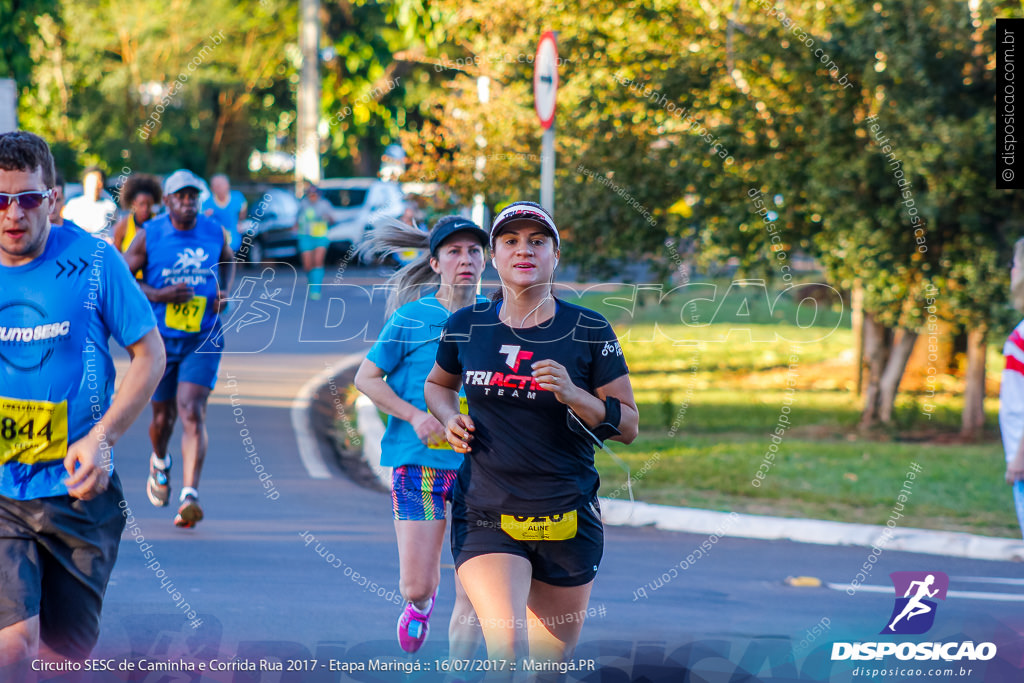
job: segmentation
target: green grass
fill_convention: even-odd
[[[578,303],[598,310],[614,323],[624,348],[641,417],[641,435],[630,445],[608,443],[637,472],[645,470],[633,489],[637,498],[648,502],[723,510],[879,524],[888,519],[912,461],[922,467],[899,525],[1016,537],[1020,536],[1009,489],[1002,480],[1004,461],[997,429],[997,396],[986,398],[987,433],[979,443],[955,443],[962,405],[962,379],[940,375],[938,392],[931,399],[921,391],[900,391],[891,426],[864,434],[857,430],[862,400],[853,394],[854,360],[848,310],[819,310],[813,325],[798,316],[796,305],[787,294],[769,307],[776,295],[755,287],[729,289],[728,283],[718,283],[718,300],[692,303],[694,287],[663,299],[648,293],[638,301],[633,289],[587,293]],[[750,484],[764,458],[783,406],[788,402],[790,423],[761,487]],[[626,498],[624,473],[609,457],[597,453],[603,493]],[[988,372],[994,379],[1002,368],[998,346],[991,346]]]
[[[649,463],[647,471],[634,483],[634,494],[638,500],[662,504],[883,525],[891,514],[912,462],[918,463],[922,470],[914,482],[899,525],[1013,537],[1019,535],[1008,487],[1002,482],[1003,462],[1001,450],[994,444],[963,446],[833,440],[808,440],[796,437],[785,437],[759,488],[752,484],[771,443],[767,432],[761,437],[717,435],[678,435],[674,438],[641,437],[629,448],[609,446],[633,468],[634,476]],[[605,453],[597,453],[603,493],[615,493],[617,498],[626,499],[624,472]]]

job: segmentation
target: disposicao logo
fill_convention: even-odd
[[[938,605],[937,600],[945,600],[950,582],[946,573],[936,571],[902,571],[889,574],[895,588],[895,603],[885,627],[880,633],[884,635],[922,635],[933,627]],[[987,642],[976,644],[972,641],[954,642],[834,642],[831,657],[832,661],[845,660],[877,660],[894,655],[900,660],[986,661],[995,657],[997,650],[995,643]]]
[[[934,599],[945,600],[950,580],[945,573],[936,571],[930,572],[902,571],[889,574],[896,592],[895,605],[886,626],[880,633],[885,634],[917,635],[926,633],[932,627],[936,614],[937,604]]]

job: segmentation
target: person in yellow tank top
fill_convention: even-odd
[[[145,174],[133,174],[127,179],[121,192],[120,201],[121,207],[128,212],[117,221],[114,227],[114,243],[122,253],[126,252],[135,237],[138,227],[153,216],[153,206],[160,203],[162,199],[162,194],[160,183],[152,176]]]

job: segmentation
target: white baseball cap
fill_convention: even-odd
[[[179,169],[170,175],[164,182],[164,195],[170,195],[189,187],[196,189],[198,193],[203,191],[203,183],[201,179],[190,171],[183,169]]]
[[[555,241],[555,247],[559,249],[560,243],[559,232],[551,216],[543,207],[536,203],[528,201],[517,201],[507,206],[494,218],[490,232],[490,240],[492,248],[499,231],[503,226],[513,221],[524,220],[531,221],[545,228],[552,233]]]

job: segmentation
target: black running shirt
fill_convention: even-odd
[[[455,311],[445,326],[435,360],[444,371],[461,377],[476,430],[470,444],[471,450],[460,469],[453,496],[472,508],[509,514],[550,515],[581,508],[596,495],[600,480],[594,464],[594,446],[567,427],[567,407],[531,379],[532,363],[549,358],[565,366],[574,383],[596,395],[595,389],[629,373],[619,342],[609,322],[597,312],[558,300],[555,316],[537,327],[514,329],[499,321],[497,302],[481,303]]]

